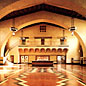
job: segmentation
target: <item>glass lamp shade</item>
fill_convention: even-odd
[[[20,37],[21,40],[25,40],[25,37]]]
[[[12,35],[15,36],[15,32],[13,32]]]
[[[74,31],[72,31],[72,37],[74,35]]]
[[[17,29],[18,28],[13,27],[10,28],[11,31],[15,31],[16,33]]]
[[[78,27],[70,27],[69,31],[75,31],[77,28]]]

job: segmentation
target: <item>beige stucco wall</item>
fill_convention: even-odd
[[[23,27],[34,23],[41,22],[48,22],[57,24],[61,26],[68,27],[70,27],[71,23],[71,18],[66,16],[61,15],[48,12],[43,11],[39,11],[41,12],[38,12],[31,14],[19,17],[18,16],[15,20],[16,22],[15,26],[19,28],[18,29],[22,28]],[[74,58],[78,59],[77,58],[79,59],[79,54],[78,50],[79,40],[76,40],[78,39],[74,36],[72,37],[70,32],[66,31],[68,32],[65,32],[69,34],[67,39],[69,40],[68,42],[69,46],[71,46],[68,52],[70,54],[67,54],[68,60],[68,62],[70,62],[70,58],[74,57]],[[9,36],[10,38],[9,34],[12,35],[12,33],[9,28],[12,26],[12,19],[8,20],[5,21],[1,22],[0,23],[0,27],[1,33],[0,31],[1,37],[0,43],[1,45],[1,49],[3,52],[3,47],[6,42],[6,41],[8,38]],[[85,44],[86,40],[85,38],[86,34],[85,33],[86,21],[77,19],[75,19],[75,27],[76,25],[78,29],[76,31],[82,39],[83,42],[86,48],[86,42]],[[46,34],[39,34],[38,30],[37,31],[38,28],[38,27],[34,27],[34,28],[32,27],[33,28],[29,28],[27,32],[26,30],[25,34],[29,36],[31,36],[32,34],[30,34],[33,33],[33,35],[33,36],[37,35],[35,36],[43,36],[43,35],[45,36]],[[57,35],[57,31],[55,30],[56,31],[52,30],[55,28],[57,27],[53,27],[53,28],[49,26],[48,27],[49,31],[48,32],[48,36],[51,36],[51,29],[52,31],[52,35],[55,37],[56,36],[59,34],[62,34],[60,31]],[[22,35],[20,34],[18,34],[18,37]],[[72,52],[75,52],[73,55]],[[28,32],[29,31],[30,32],[29,34]],[[36,28],[37,28],[36,30],[35,28]],[[34,32],[32,32],[33,30]]]
[[[34,37],[52,37],[51,43],[48,43],[50,44],[46,46],[58,47],[59,44],[60,46],[60,39],[56,37],[62,37],[63,35],[63,30],[60,28],[54,26],[48,25],[46,25],[46,32],[40,32],[40,25],[37,25],[23,29],[23,36],[25,37],[29,37],[30,38],[29,41],[31,45],[27,45],[31,47],[32,46],[38,47],[37,46],[39,45],[36,45],[39,44],[41,43],[38,43],[39,42],[40,42],[38,39],[37,43],[37,44],[36,44]],[[77,38],[75,37],[77,36],[73,36],[70,34],[72,33],[66,30],[65,31],[65,35],[67,39],[67,45],[69,45],[68,49],[67,58],[67,63],[70,63],[71,62],[71,58],[75,58],[73,59],[78,60],[80,59],[79,46],[79,42]],[[21,30],[17,32],[16,35],[11,37],[8,42],[8,46],[11,47],[16,44],[20,45],[18,44],[20,39],[19,39],[21,36]],[[27,53],[23,53],[20,55],[26,55],[24,54],[29,55],[51,55],[51,54],[56,55],[62,55],[62,53],[33,53],[29,54],[29,52]],[[31,59],[30,57],[31,61],[29,60],[31,63],[32,59],[34,60],[34,58],[33,58]],[[51,57],[52,60],[52,55]],[[54,57],[53,59],[55,60]],[[18,43],[15,43],[16,42]]]
[[[54,56],[50,56],[50,61],[53,61],[53,63],[58,63],[56,62],[57,58],[57,57],[53,55]]]
[[[71,23],[71,18],[64,16],[52,13],[48,12],[40,11],[42,12],[38,12],[28,15],[27,15],[20,17],[16,18],[16,25],[14,26],[18,27],[19,30],[21,26],[21,28],[24,26],[37,22],[43,22],[41,21],[45,22],[43,21],[48,22],[55,23],[59,25],[64,26],[70,27]],[[8,20],[6,21],[0,22],[0,27],[2,36],[1,34],[1,41],[0,39],[1,46],[7,38],[5,38],[9,36],[9,32],[12,36],[12,34],[9,28],[12,26],[12,20]],[[83,41],[85,42],[85,40],[84,36],[86,35],[84,29],[85,31],[86,24],[85,26],[86,21],[81,20],[77,19],[75,19],[75,27],[76,25],[78,29],[76,30],[79,34]],[[83,32],[81,31],[82,29],[83,27]],[[32,16],[34,17],[31,17]],[[80,26],[82,27],[79,27]]]
[[[29,63],[32,63],[32,61],[35,61],[35,56],[29,56]]]
[[[17,46],[15,47],[9,52],[8,59],[10,62],[10,55],[14,55],[14,63],[19,63],[19,56],[18,47]]]

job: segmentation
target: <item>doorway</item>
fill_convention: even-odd
[[[10,55],[11,62],[14,63],[14,55]]]
[[[25,62],[25,64],[28,63],[29,59],[29,58],[30,57],[26,56],[21,55],[20,58],[20,63],[24,64]]]
[[[58,56],[57,57],[57,63],[60,64],[65,64],[66,62],[66,56],[62,55],[63,56],[60,55]]]

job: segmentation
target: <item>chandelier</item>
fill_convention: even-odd
[[[71,21],[71,28],[70,26],[69,31],[71,31],[73,37],[74,34],[74,31],[77,29],[74,25],[74,18],[72,16]]]
[[[18,30],[15,26],[15,18],[13,18],[12,23],[12,27],[10,29],[12,32],[13,37],[14,36],[16,31]]]
[[[66,40],[65,34],[65,30],[63,30],[63,37],[60,38],[61,44],[62,45],[63,45],[65,40]]]

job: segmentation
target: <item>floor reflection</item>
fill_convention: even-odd
[[[59,64],[55,64],[54,67],[32,67],[31,63],[30,65],[26,64],[14,64],[10,66],[8,65],[0,66],[0,86],[32,86],[36,85],[34,86],[50,86],[50,84],[47,83],[51,83],[51,85],[52,86],[64,86],[62,85],[69,86],[74,86],[72,85],[79,86],[86,86],[86,68],[85,66],[75,65]],[[19,80],[25,81],[28,82],[24,85],[23,84],[21,85],[19,83],[20,81]],[[38,79],[40,81],[37,81],[37,77]],[[35,83],[37,82],[40,84]]]

